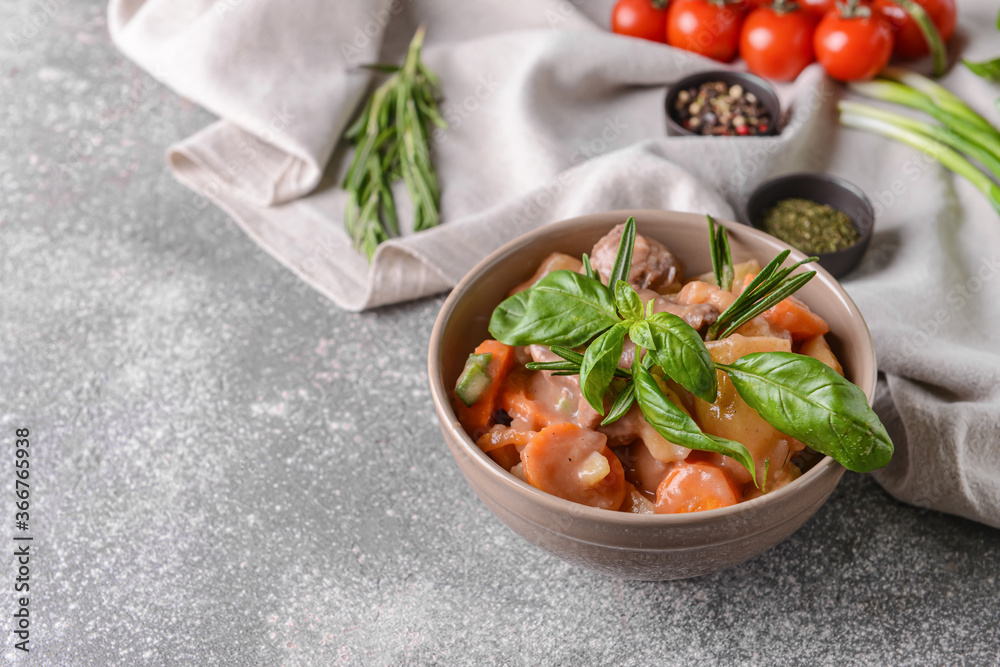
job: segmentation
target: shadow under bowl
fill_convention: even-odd
[[[848,181],[822,173],[797,173],[780,177],[764,182],[751,195],[747,204],[747,219],[754,228],[761,230],[765,213],[780,201],[791,198],[802,198],[831,207],[849,215],[860,237],[853,245],[838,251],[817,254],[819,264],[837,278],[844,276],[857,266],[869,246],[875,221],[875,213],[871,202],[862,190]]]
[[[662,211],[615,211],[590,215],[543,227],[516,239],[486,257],[456,286],[440,311],[430,339],[428,369],[431,392],[444,439],[468,485],[495,515],[524,539],[565,560],[608,575],[630,579],[663,580],[697,576],[728,568],[754,557],[784,540],[808,520],[831,495],[845,469],[830,457],[824,457],[792,483],[754,499],[730,507],[687,514],[641,515],[592,508],[544,493],[510,474],[480,450],[461,427],[450,402],[454,386],[469,353],[488,336],[488,325],[492,311],[513,286],[529,278],[546,255],[558,251],[577,256],[589,251],[614,226],[634,215],[638,233],[665,243],[685,263],[690,276],[711,270],[707,224],[703,215]],[[855,304],[828,272],[819,267],[816,277],[797,294],[832,325],[830,342],[847,375],[873,401],[876,382],[876,363],[870,333]],[[789,246],[747,225],[720,221],[728,229],[734,263],[754,258],[764,262]],[[805,258],[802,253],[792,250],[790,262]]]
[[[738,84],[746,91],[752,92],[769,113],[771,120],[767,131],[756,136],[772,136],[778,134],[781,117],[781,106],[779,98],[773,87],[765,80],[755,75],[745,72],[726,70],[710,70],[686,76],[675,83],[669,88],[665,100],[667,131],[668,136],[720,136],[718,135],[701,135],[684,128],[678,121],[675,108],[677,97],[681,91],[699,87],[703,83],[720,81],[730,86]],[[746,138],[738,135],[726,135],[718,138]]]

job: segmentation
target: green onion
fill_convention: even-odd
[[[959,97],[940,84],[915,72],[891,66],[883,69],[879,77],[899,83],[923,94],[934,108],[939,108],[952,115],[961,118],[971,124],[977,125],[986,131],[1000,135],[997,131],[989,122],[970,107]]]
[[[896,126],[902,129],[914,131],[941,142],[976,159],[996,177],[1000,179],[1000,159],[996,154],[1000,146],[995,146],[992,152],[985,147],[988,143],[988,137],[982,137],[981,143],[975,143],[945,127],[920,121],[913,118],[869,105],[848,101],[841,101],[838,106],[842,113],[864,116]]]
[[[963,156],[940,141],[909,128],[897,125],[882,119],[856,113],[844,108],[841,103],[841,122],[844,126],[874,133],[905,143],[932,156],[950,170],[963,176],[985,195],[995,210],[1000,214],[1000,188]]]
[[[849,84],[850,90],[872,98],[913,108],[928,114],[956,133],[971,141],[985,141],[987,149],[1000,159],[1000,133],[971,109],[966,113],[949,111],[947,106],[938,104],[933,99],[906,85],[889,81],[875,80],[867,82],[857,82]]]

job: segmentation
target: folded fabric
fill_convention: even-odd
[[[221,120],[170,149],[169,164],[178,179],[225,210],[268,252],[341,307],[357,311],[448,290],[484,255],[519,234],[546,223],[598,210],[655,208],[710,213],[724,219],[737,219],[752,188],[767,177],[803,169],[832,171],[862,186],[876,198],[880,213],[873,245],[861,269],[845,283],[871,324],[885,380],[879,404],[900,450],[891,466],[876,477],[896,497],[1000,526],[1000,457],[991,456],[1000,420],[998,339],[1000,282],[983,276],[974,291],[970,286],[984,248],[1000,248],[1000,225],[975,192],[908,149],[868,136],[838,131],[835,104],[840,89],[814,64],[781,92],[787,113],[780,136],[729,141],[706,137],[665,137],[663,100],[666,85],[689,73],[715,68],[720,64],[663,45],[612,35],[604,28],[611,1],[519,0],[447,3],[443,0],[357,0],[337,3],[303,0],[292,5],[275,0],[111,0],[109,22],[116,45],[155,77],[218,115]],[[401,236],[381,245],[371,264],[352,248],[342,226],[346,194],[338,186],[351,154],[338,140],[372,82],[362,63],[399,61],[416,26],[428,25],[425,60],[444,82],[442,110],[450,127],[434,134],[434,158],[443,186],[441,227],[413,235],[406,227],[409,203],[403,187],[396,190],[404,228]],[[986,85],[957,70],[946,79],[950,87],[988,103]],[[990,40],[982,20],[962,21],[979,39]],[[971,16],[992,11],[982,2],[960,8]],[[964,284],[971,289],[956,306],[953,290]],[[933,331],[919,328],[935,320]]]

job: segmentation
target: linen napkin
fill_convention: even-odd
[[[999,289],[986,248],[1000,248],[1000,226],[975,191],[909,149],[870,136],[838,130],[835,105],[841,90],[814,64],[781,92],[786,112],[781,136],[735,140],[665,136],[663,101],[666,86],[686,74],[719,67],[718,63],[658,44],[612,35],[605,30],[612,0],[486,0],[457,3],[440,0],[300,0],[292,5],[276,0],[111,0],[108,19],[113,40],[125,53],[166,85],[217,114],[220,120],[170,149],[168,160],[175,177],[229,213],[259,245],[343,309],[360,310],[430,295],[450,288],[487,252],[532,228],[575,215],[618,208],[655,208],[708,213],[727,219],[739,218],[747,196],[760,181],[792,170],[827,170],[860,184],[875,200],[880,213],[873,245],[862,267],[845,284],[870,322],[884,376],[878,405],[899,450],[892,465],[875,476],[896,498],[1000,526],[1000,458],[995,455],[1000,420]],[[351,247],[342,222],[346,197],[339,185],[351,155],[338,139],[372,83],[364,62],[399,62],[417,25],[428,25],[425,62],[441,76],[448,129],[434,134],[434,158],[442,183],[442,226],[415,235],[407,227],[409,198],[397,189],[404,234],[382,245],[371,264]],[[995,9],[980,1],[960,7],[960,28],[985,58],[1000,52],[1000,41],[988,29]],[[986,111],[996,91],[957,68],[944,82]]]

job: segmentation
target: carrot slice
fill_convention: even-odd
[[[498,424],[478,438],[476,443],[479,448],[486,453],[511,445],[515,447],[518,452],[528,443],[535,433],[522,431],[499,425]]]
[[[485,430],[489,429],[493,422],[492,416],[496,408],[497,399],[501,386],[509,373],[514,363],[514,348],[494,340],[486,340],[475,349],[475,354],[481,354],[490,353],[492,356],[487,367],[487,372],[492,380],[473,406],[466,406],[459,400],[453,401],[459,421],[467,432],[474,438],[478,438]]]
[[[492,450],[488,454],[496,463],[509,472],[515,466],[520,463],[520,455],[516,448],[513,444],[509,444],[500,448]]]
[[[772,325],[788,331],[796,341],[801,340],[828,333],[830,329],[826,321],[811,311],[807,305],[793,296],[790,296],[763,313],[763,317]]]
[[[585,429],[573,423],[558,423],[547,427],[538,432],[521,451],[521,460],[528,483],[548,493],[577,503],[610,510],[618,510],[624,501],[627,491],[623,468],[619,460],[606,444],[608,438],[603,434]]]
[[[736,504],[739,500],[735,487],[725,470],[719,466],[705,461],[689,462],[685,461],[678,464],[663,480],[657,490],[655,509],[655,513],[686,513],[720,508]]]

